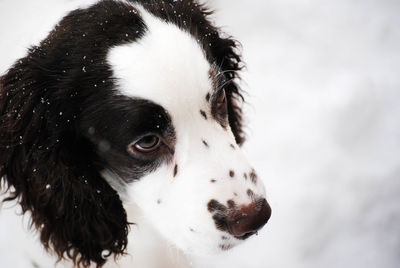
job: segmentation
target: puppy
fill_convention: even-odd
[[[173,246],[182,256],[181,266],[186,266],[185,258],[186,254],[209,254],[230,249],[255,233],[269,220],[271,210],[266,200],[263,184],[245,158],[239,147],[243,142],[241,104],[243,98],[237,82],[242,64],[233,39],[224,37],[208,18],[211,12],[195,1],[188,0],[148,1],[142,0],[130,1],[102,0],[86,8],[74,10],[64,17],[40,44],[29,49],[27,56],[17,61],[0,80],[0,175],[6,192],[5,201],[15,200],[28,215],[44,249],[75,266],[103,266],[109,258],[129,253],[131,257],[121,258],[120,263],[129,267],[178,267],[177,263],[164,255],[166,248]],[[29,256],[37,266],[42,267],[42,259]]]

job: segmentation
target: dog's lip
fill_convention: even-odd
[[[258,231],[253,231],[251,232],[245,233],[244,235],[240,236],[233,236],[237,239],[240,240],[244,240],[255,234],[258,235]]]

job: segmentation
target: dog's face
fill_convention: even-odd
[[[116,91],[120,94],[136,100],[145,100],[149,104],[143,104],[145,111],[135,123],[142,128],[120,128],[126,125],[124,114],[116,114],[115,119],[120,125],[110,131],[116,141],[110,141],[110,150],[113,151],[113,142],[118,143],[122,132],[126,138],[116,153],[133,163],[131,170],[127,164],[125,174],[120,174],[123,187],[120,191],[126,192],[127,197],[141,208],[143,212],[165,237],[185,250],[197,253],[208,253],[233,247],[246,232],[235,237],[228,232],[226,224],[217,222],[213,216],[217,213],[229,213],[214,211],[211,205],[213,200],[237,210],[265,197],[264,187],[261,180],[257,180],[254,172],[239,148],[229,125],[227,99],[224,87],[227,82],[219,67],[208,62],[202,48],[191,35],[172,24],[167,24],[140,8],[147,29],[140,41],[114,47],[109,51],[107,59],[113,71],[113,76],[116,80]],[[113,183],[117,175],[108,170],[105,174],[109,182]],[[117,163],[113,170],[120,170],[121,166]]]
[[[223,39],[206,18],[207,12],[192,1],[172,1],[168,4],[148,1],[121,2],[103,1],[85,10],[78,10],[66,17],[41,45],[22,60],[2,79],[3,88],[12,94],[3,94],[1,116],[11,115],[2,120],[3,127],[14,124],[17,130],[0,132],[0,137],[9,144],[15,144],[15,137],[24,137],[17,145],[0,149],[8,157],[0,158],[0,175],[6,175],[8,184],[16,188],[15,197],[22,196],[21,204],[25,210],[33,210],[33,221],[42,231],[42,242],[47,246],[51,245],[59,255],[73,251],[72,256],[87,266],[91,260],[101,264],[105,261],[100,251],[106,249],[113,253],[121,253],[126,245],[127,220],[119,198],[126,202],[134,202],[161,234],[184,251],[192,253],[211,253],[229,249],[253,234],[268,221],[271,211],[266,201],[263,183],[246,160],[239,147],[243,139],[241,129],[241,111],[237,103],[241,96],[235,80],[240,69],[240,58],[234,51],[235,43],[229,38]],[[27,168],[17,169],[15,159],[24,158]],[[91,218],[97,225],[88,225],[84,218]],[[72,211],[68,206],[69,202],[74,204]],[[22,181],[28,186],[20,187]],[[49,171],[49,164],[55,167]],[[21,76],[27,77],[22,83]],[[58,223],[56,230],[51,227]],[[78,20],[80,28],[75,27]],[[23,124],[31,126],[24,129]]]

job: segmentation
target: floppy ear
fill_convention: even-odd
[[[126,214],[118,195],[100,175],[96,162],[96,154],[87,140],[79,134],[75,127],[79,111],[72,110],[73,102],[49,86],[45,77],[38,78],[38,73],[42,72],[41,67],[30,59],[33,49],[29,56],[20,60],[0,79],[0,176],[7,184],[11,193],[5,200],[18,200],[24,213],[30,211],[32,224],[40,233],[40,238],[45,248],[54,250],[60,259],[67,257],[73,260],[76,265],[87,267],[92,261],[99,267],[105,263],[106,257],[112,254],[123,254],[127,244],[128,225]],[[63,109],[64,113],[59,112],[60,105],[64,105]]]

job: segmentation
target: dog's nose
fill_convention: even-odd
[[[232,215],[231,219],[227,221],[228,232],[238,239],[244,240],[254,234],[267,223],[271,215],[271,209],[269,205],[265,199],[261,199],[246,206],[243,206],[239,209]]]

